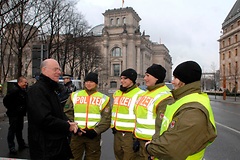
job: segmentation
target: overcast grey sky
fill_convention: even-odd
[[[169,49],[173,64],[173,69],[180,63],[186,60],[193,60],[198,62],[201,66],[204,72],[212,72],[215,67],[215,70],[219,69],[219,44],[217,40],[220,38],[222,25],[223,22],[226,17],[237,0],[124,0],[124,7],[132,7],[137,12],[141,19],[140,23],[141,33],[145,30],[145,34],[149,35],[151,41],[160,43],[160,41]],[[77,7],[79,11],[83,14],[91,27],[104,23],[104,18],[102,14],[108,9],[121,8],[122,6],[122,0],[79,0]]]

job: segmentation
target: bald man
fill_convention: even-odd
[[[63,111],[57,94],[59,77],[61,73],[60,67],[57,61],[53,59],[47,59],[42,62],[40,67],[41,73],[37,82],[29,89],[28,94],[28,101],[27,105],[28,117],[28,136],[30,155],[31,159],[38,159],[51,160],[49,159],[66,160],[72,158],[72,154],[68,142],[67,137],[69,134],[69,132],[77,133],[77,123],[73,122],[69,122]]]

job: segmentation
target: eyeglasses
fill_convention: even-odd
[[[53,70],[54,72],[59,71],[61,72],[62,71],[61,68],[55,67],[56,68],[46,67],[47,68]]]

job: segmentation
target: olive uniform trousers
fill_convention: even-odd
[[[82,160],[83,155],[85,154],[85,156],[84,160],[100,160],[101,152],[101,135],[97,135],[95,138],[91,139],[85,136],[72,135],[71,140],[70,146],[72,151],[73,157],[74,155],[74,160]]]
[[[134,160],[136,158],[136,154],[133,150],[133,133],[131,132],[124,132],[116,131],[116,133],[114,135],[114,152],[116,160]]]

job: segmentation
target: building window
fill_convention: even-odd
[[[225,41],[222,41],[222,47],[225,47]]]
[[[239,55],[238,54],[238,49],[235,49],[235,56]]]
[[[238,68],[238,62],[236,60],[235,65],[235,73],[237,73],[239,69]]]
[[[117,88],[117,82],[113,81],[111,81],[110,84],[110,88]]]
[[[124,17],[123,20],[123,24],[126,24],[126,17]]]
[[[225,54],[223,52],[222,56],[222,60],[225,60]]]
[[[113,75],[115,76],[119,76],[120,74],[120,65],[118,64],[113,64]]]
[[[120,20],[121,19],[117,18],[116,23],[118,26],[120,24]]]
[[[228,45],[231,45],[231,38],[228,38]]]
[[[231,63],[230,62],[228,67],[229,69],[229,76],[231,76]]]
[[[113,57],[118,57],[122,56],[121,52],[121,48],[117,47],[115,47],[114,49],[113,47],[112,54]]]
[[[114,20],[112,19],[110,19],[110,25],[113,25],[114,24]]]
[[[235,35],[235,43],[239,42],[238,41],[238,37],[239,36]]]
[[[231,58],[231,51],[229,51],[229,58]]]

